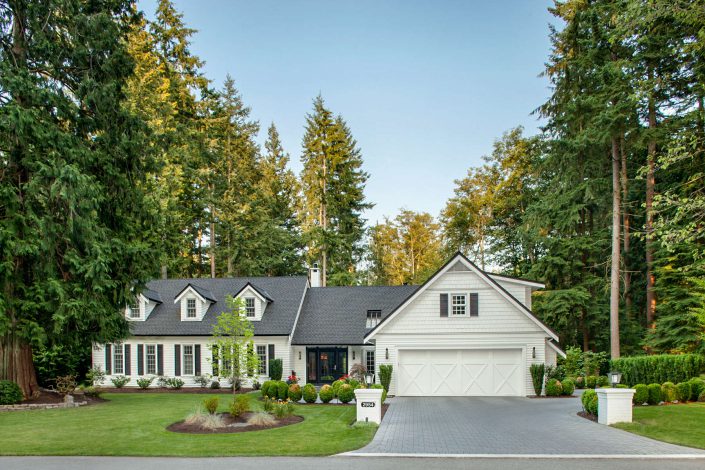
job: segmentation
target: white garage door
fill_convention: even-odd
[[[522,353],[520,349],[496,349],[494,350],[400,350],[399,358],[398,395],[403,396],[523,396],[524,367],[522,365]]]

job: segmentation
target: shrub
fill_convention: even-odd
[[[383,391],[381,401],[382,399],[382,403],[384,403],[386,399],[387,395],[387,391],[385,390],[381,384],[372,384],[370,388],[375,389],[382,389]]]
[[[267,392],[268,392],[271,381],[267,380],[262,383],[260,388],[261,396],[263,397],[267,396]]]
[[[272,403],[272,414],[280,419],[289,416],[293,414],[294,408],[294,404],[288,400],[286,401],[280,401]]]
[[[265,397],[263,401],[263,407],[264,411],[268,413],[272,411],[274,401],[273,399],[269,397]]]
[[[297,384],[292,384],[290,385],[289,386],[288,393],[288,397],[291,401],[296,402],[300,401],[302,397],[302,391],[301,387]]]
[[[698,378],[694,378],[688,381],[691,387],[691,401],[697,401],[701,393],[705,388],[705,380]]]
[[[542,392],[544,380],[545,369],[545,365],[542,363],[534,363],[536,364],[531,364],[530,369],[534,391],[536,396],[541,396]]]
[[[207,388],[210,383],[210,376],[207,374],[199,374],[194,377],[194,380],[199,384],[201,388]]]
[[[254,380],[252,384],[252,386],[253,390],[257,391],[258,390],[261,388],[261,385],[259,381],[258,380]]]
[[[98,398],[100,395],[102,393],[93,386],[89,385],[87,386],[83,385],[79,387],[80,391],[82,391],[84,395],[89,397]]]
[[[217,380],[215,380],[210,383],[210,389],[220,389],[221,387],[221,385],[219,381]]]
[[[309,383],[304,386],[302,395],[306,403],[315,403],[317,398],[317,392],[314,385]]]
[[[269,367],[269,375],[271,380],[276,381],[281,381],[283,370],[283,366],[282,359],[278,358],[279,359],[271,359]]]
[[[582,394],[581,400],[583,407],[584,411],[590,414],[597,416],[598,414],[598,399],[597,394],[595,390],[588,389]]]
[[[703,390],[698,397],[698,402],[705,402],[705,390]]]
[[[348,383],[353,389],[354,390],[363,387],[362,383],[359,381],[355,379],[350,379],[348,382]]]
[[[597,386],[600,387],[605,387],[610,385],[609,378],[606,376],[598,376],[597,379]]]
[[[561,381],[562,389],[562,395],[564,395],[569,396],[573,394],[575,389],[575,384],[573,380],[569,379],[564,379],[562,383]]]
[[[339,387],[338,394],[338,399],[343,403],[347,403],[351,402],[354,398],[354,388],[349,384],[344,384]]]
[[[250,408],[249,396],[242,394],[236,396],[232,401],[229,406],[229,414],[234,417],[238,417],[249,410]]]
[[[179,378],[170,378],[166,380],[166,382],[167,386],[171,387],[173,389],[177,390],[182,388],[184,384],[183,380]]]
[[[219,401],[218,397],[217,396],[215,397],[210,397],[203,400],[203,405],[207,412],[211,414],[217,413],[216,412],[218,407]]]
[[[633,396],[633,403],[637,405],[641,405],[648,402],[649,397],[649,393],[648,386],[644,384],[638,384],[634,387],[636,391]]]
[[[165,388],[167,387],[169,382],[169,378],[164,376],[159,376],[157,380],[158,387]]]
[[[334,394],[333,389],[331,386],[326,384],[322,386],[319,392],[319,397],[323,403],[328,403],[334,398]]]
[[[597,377],[595,376],[587,376],[586,379],[585,384],[586,382],[586,388],[591,389],[592,389],[596,388],[597,384]]]
[[[560,396],[562,392],[562,386],[561,382],[554,378],[552,378],[546,382],[546,396]]]
[[[331,386],[333,390],[333,393],[336,398],[338,397],[340,387],[344,384],[346,384],[345,380],[340,379],[335,381],[334,381]]]
[[[16,404],[22,401],[23,397],[22,391],[18,384],[12,381],[6,380],[0,380],[0,405],[11,405]]]
[[[101,385],[103,384],[106,376],[104,371],[100,367],[94,366],[86,373],[86,379],[89,381],[89,385],[97,385],[95,384]]]
[[[579,376],[575,378],[575,382],[576,388],[581,389],[583,389],[585,386],[585,377],[583,376]]]
[[[143,377],[136,380],[137,385],[142,389],[147,389],[151,385],[154,380],[154,377]]]
[[[247,424],[253,426],[270,426],[274,425],[276,421],[269,413],[263,412],[258,412],[253,414],[247,419]]]
[[[661,387],[662,396],[662,400],[669,403],[677,400],[676,391],[676,386],[671,382],[665,382]]]
[[[659,404],[662,400],[661,385],[656,383],[648,384],[648,395],[649,393],[648,403],[651,405],[655,405]]]
[[[116,376],[111,379],[111,381],[116,388],[121,388],[125,386],[126,384],[130,382],[130,378],[125,376]]]
[[[277,398],[280,400],[286,400],[288,396],[289,385],[285,382],[283,381],[279,381],[276,383],[277,387]]]
[[[564,380],[565,376],[565,369],[561,366],[550,365],[545,368],[545,377],[546,381],[553,379],[560,381]]]
[[[349,372],[349,376],[353,378],[359,382],[365,382],[365,377],[367,370],[366,366],[360,363],[355,363],[351,368]]]
[[[675,383],[687,381],[693,377],[697,377],[705,367],[705,356],[698,354],[685,354],[675,355],[664,354],[656,355],[625,357],[611,361],[610,366],[613,370],[619,370],[622,374],[622,382],[631,385],[638,383],[658,383],[671,382]]]
[[[392,376],[393,368],[392,364],[383,364],[379,366],[380,382],[384,388],[384,389],[388,394]]]
[[[676,385],[676,396],[679,402],[686,402],[690,400],[691,394],[691,384],[688,382],[682,382]]]
[[[77,386],[75,375],[66,375],[62,376],[57,376],[54,380],[56,388],[56,391],[65,396],[70,394],[74,392]]]

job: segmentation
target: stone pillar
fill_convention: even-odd
[[[596,391],[598,398],[598,423],[608,425],[619,422],[632,422],[632,400],[635,390],[633,389],[609,388],[598,388]]]
[[[381,423],[381,417],[382,399],[383,389],[356,389],[355,391],[357,412],[357,421],[368,422]]]

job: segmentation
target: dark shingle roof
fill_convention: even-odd
[[[142,290],[142,295],[146,298],[160,304],[163,303],[162,299],[158,292],[152,290],[147,288],[146,288]]]
[[[238,295],[249,286],[265,299],[270,302],[273,302],[274,300],[266,291],[255,285],[249,282],[247,284],[243,286],[241,290],[235,294],[234,295]]]
[[[295,320],[307,283],[306,276],[290,277],[227,278],[179,279],[154,280],[147,283],[146,288],[152,293],[157,293],[163,302],[155,307],[145,322],[130,322],[132,334],[136,336],[168,336],[211,335],[212,327],[218,315],[227,308],[225,299],[227,295],[234,296],[249,283],[267,293],[274,301],[268,304],[262,320],[254,322],[255,335],[289,335],[293,328]],[[173,301],[189,284],[204,297],[213,299],[216,303],[211,303],[202,321],[181,321],[180,305]]]
[[[381,310],[381,315],[383,319],[414,292],[420,286],[354,286],[352,287],[326,287],[312,288],[308,290],[292,342],[301,345],[362,344],[365,334],[369,331],[366,327],[366,318],[367,310]]]

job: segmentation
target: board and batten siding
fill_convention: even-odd
[[[130,365],[131,379],[126,387],[137,387],[136,378],[139,378],[137,360],[138,362],[137,344],[163,344],[163,364],[165,377],[175,377],[175,345],[201,345],[201,374],[212,374],[212,366],[210,345],[213,337],[205,336],[199,337],[193,336],[145,337],[131,337],[121,343],[131,345]],[[287,375],[290,364],[290,349],[287,336],[254,336],[254,345],[268,345],[273,344],[275,348],[275,358],[282,358],[284,375]],[[92,359],[93,366],[105,371],[105,347],[101,344],[93,346]],[[192,387],[199,386],[194,375],[184,375],[182,369],[180,377],[184,382],[184,387]],[[102,385],[108,387],[112,386],[111,379],[115,375],[107,375],[105,381]],[[229,386],[228,379],[224,379],[219,382],[224,386]],[[266,375],[259,377],[260,382],[267,379]],[[151,386],[157,386],[155,380]],[[146,373],[142,376],[152,376]],[[248,380],[244,383],[249,385]]]
[[[546,333],[520,310],[501,295],[497,290],[472,271],[449,271],[425,288],[423,292],[384,326],[374,337],[377,367],[385,363],[394,365],[390,394],[397,394],[397,376],[399,369],[399,349],[458,349],[469,348],[480,349],[513,348],[522,349],[525,360],[525,395],[533,394],[533,390],[529,367],[534,362],[544,362],[546,355]],[[479,316],[440,317],[440,297],[441,293],[478,293]]]

